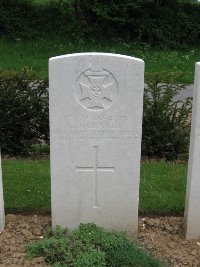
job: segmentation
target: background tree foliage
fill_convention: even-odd
[[[198,44],[200,37],[200,5],[194,1],[162,0],[126,0],[122,1],[118,0],[55,0],[51,0],[47,1],[43,4],[36,3],[35,0],[20,0],[16,1],[0,0],[0,26],[1,34],[13,39],[26,38],[40,38],[46,35],[58,38],[71,39],[76,39],[80,41],[87,39],[122,39],[125,41],[130,41],[147,43],[153,46],[157,46],[167,48],[174,48],[194,45]]]

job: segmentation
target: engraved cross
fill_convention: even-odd
[[[94,146],[94,166],[88,167],[82,167],[76,166],[76,172],[93,172],[93,208],[97,208],[98,203],[97,202],[97,190],[98,176],[98,172],[114,172],[115,168],[116,167],[103,167],[99,166],[98,159],[98,147],[96,146]]]

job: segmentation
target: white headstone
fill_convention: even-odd
[[[51,162],[52,210],[52,222],[53,226],[59,225],[71,229],[77,228],[80,223],[94,222],[99,226],[109,229],[124,230],[132,232],[137,231],[138,215],[141,141],[144,79],[144,62],[136,58],[114,54],[98,53],[79,53],[51,58],[49,63],[50,85],[50,128]]]
[[[200,62],[196,64],[195,79],[193,99],[192,123],[190,141],[190,148],[188,168],[188,177],[186,197],[185,213],[186,231],[186,239],[200,239]]]
[[[1,160],[1,150],[0,152],[0,231],[3,231],[4,230],[5,220],[4,205],[3,190],[2,175]]]

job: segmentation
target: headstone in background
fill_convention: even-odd
[[[190,151],[189,155],[188,174],[187,190],[186,197],[185,213],[186,231],[186,239],[200,239],[200,63],[196,63],[195,80],[193,100],[192,123],[190,142]]]
[[[80,53],[51,58],[49,63],[50,99],[50,128],[51,162],[52,213],[52,224],[73,229],[78,227],[80,223],[93,222],[108,229],[122,230],[133,232],[137,231],[138,217],[139,185],[140,177],[140,165],[142,122],[144,80],[144,62],[136,58],[114,54],[98,53]]]
[[[1,150],[0,152],[0,231],[3,231],[4,230],[5,222],[4,204],[3,191],[2,173],[1,162]]]

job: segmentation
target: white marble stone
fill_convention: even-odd
[[[195,79],[194,90],[193,101],[192,124],[190,140],[190,151],[189,156],[188,175],[185,210],[185,217],[186,235],[186,239],[200,239],[200,62],[196,64]]]
[[[1,160],[1,150],[0,152],[0,231],[3,231],[4,230],[5,222],[4,204],[3,191],[2,175]]]
[[[80,223],[92,222],[107,229],[124,230],[132,232],[137,231],[139,191],[142,121],[144,78],[144,62],[139,59],[127,56],[102,53],[80,53],[51,58],[49,62],[50,94],[50,133],[51,155],[52,221],[53,226],[57,225],[66,226],[71,229],[77,228]]]

